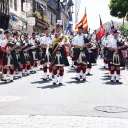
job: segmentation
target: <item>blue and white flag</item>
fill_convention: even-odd
[[[68,33],[71,29],[73,25],[73,23],[72,14],[69,18],[69,23],[66,29],[66,33]]]

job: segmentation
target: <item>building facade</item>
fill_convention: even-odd
[[[10,19],[9,14],[9,4],[8,0],[0,0],[0,28],[2,28],[6,30],[7,28],[8,30],[9,24],[9,17]]]
[[[23,10],[23,4],[24,0],[10,0],[9,6],[10,10],[9,9],[10,14],[9,12],[10,16],[9,27],[10,30],[17,30],[22,32],[26,32],[27,28],[27,18],[26,14]]]

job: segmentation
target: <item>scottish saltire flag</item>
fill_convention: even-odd
[[[73,23],[72,14],[69,18],[69,23],[66,29],[66,34],[70,31],[73,25]]]

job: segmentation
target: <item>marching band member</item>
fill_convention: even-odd
[[[88,51],[86,45],[86,43],[89,43],[87,39],[83,33],[83,28],[82,26],[78,28],[78,35],[74,37],[73,41],[74,51],[74,55],[75,65],[77,66],[76,70],[77,74],[76,80],[79,81],[80,81],[81,73],[82,70],[82,80],[85,81],[86,81],[86,69],[87,61]]]
[[[59,85],[62,85],[62,83],[64,72],[64,66],[69,66],[69,63],[67,57],[66,50],[65,46],[68,46],[69,44],[68,40],[62,33],[62,25],[57,24],[56,27],[56,33],[53,37],[52,35],[52,56],[51,63],[53,67],[54,82],[52,83],[55,85],[56,85],[58,81]],[[59,70],[59,74],[57,74],[58,72]]]
[[[110,64],[111,76],[111,82],[114,82],[115,80],[115,78],[116,77],[116,82],[119,82],[120,70],[120,66],[124,65],[121,49],[125,48],[125,46],[122,42],[118,40],[119,34],[120,33],[116,30],[112,32],[114,33],[113,34],[114,38],[110,40],[107,47],[108,47],[108,59]],[[115,75],[115,71],[116,72],[116,76]]]
[[[47,76],[49,76],[50,81],[52,78],[52,67],[51,62],[52,48],[52,39],[50,35],[50,31],[48,27],[46,27],[45,30],[45,35],[42,39],[41,44],[42,51],[43,53],[42,57],[43,61],[43,66],[44,76],[43,80],[47,80]],[[48,72],[48,68],[49,70],[49,75]]]
[[[107,38],[109,34],[110,33],[105,33],[104,38],[102,42],[103,49],[104,59],[104,68],[108,69],[108,65],[107,56],[107,47],[109,42]]]
[[[13,73],[14,75],[14,68],[18,68],[19,67],[17,63],[16,54],[15,50],[17,47],[18,46],[17,43],[16,44],[12,38],[11,39],[10,32],[8,30],[4,32],[5,36],[5,39],[2,43],[1,48],[2,46],[2,51],[4,52],[3,61],[3,72],[4,76],[3,80],[6,81],[7,81],[7,71],[8,67],[10,70],[10,81],[12,82],[14,78]]]

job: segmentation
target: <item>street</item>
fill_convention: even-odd
[[[0,114],[5,115],[34,115],[57,116],[74,116],[107,117],[113,117],[128,118],[128,113],[126,112],[119,112],[118,114],[118,111],[116,107],[120,107],[126,109],[128,109],[128,103],[125,101],[128,101],[128,80],[126,79],[124,74],[122,74],[120,83],[111,85],[107,76],[108,75],[106,70],[102,69],[102,60],[98,59],[98,65],[93,67],[92,72],[92,76],[87,76],[87,82],[81,82],[79,83],[74,80],[75,74],[74,69],[70,67],[66,68],[64,79],[64,85],[62,86],[56,85],[52,85],[52,81],[50,82],[45,82],[42,80],[43,76],[43,72],[39,71],[35,74],[28,76],[16,80],[12,83],[6,84],[2,84],[1,82],[0,89]],[[103,109],[109,109],[111,108],[106,108],[104,107],[110,106],[114,106],[113,111],[109,113],[99,111],[95,111],[98,106],[103,106],[102,110]],[[123,70],[122,73],[124,72]]]

